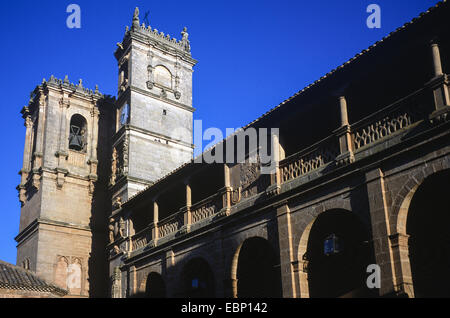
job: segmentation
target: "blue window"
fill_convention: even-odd
[[[129,113],[129,105],[127,104],[125,104],[122,109],[120,116],[120,124],[121,126],[126,124],[128,123]]]
[[[340,253],[342,250],[343,245],[341,241],[335,234],[332,234],[324,239],[324,254],[327,256]]]

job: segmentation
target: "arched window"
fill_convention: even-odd
[[[87,123],[85,118],[78,114],[72,116],[70,123],[69,144],[69,149],[73,150],[86,152],[87,138]]]

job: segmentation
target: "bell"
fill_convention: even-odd
[[[78,151],[82,150],[83,146],[82,136],[80,134],[80,128],[72,125],[71,127],[71,131],[69,137],[69,149],[73,149]]]

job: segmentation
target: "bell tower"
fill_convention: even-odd
[[[105,265],[104,254],[106,221],[107,185],[108,173],[104,166],[105,160],[109,169],[111,127],[113,127],[113,101],[107,101],[97,88],[93,91],[84,87],[81,80],[76,84],[70,83],[67,75],[63,81],[52,76],[48,81],[44,80],[32,93],[28,105],[23,108],[21,112],[25,121],[26,131],[23,166],[20,172],[21,181],[18,187],[21,212],[19,233],[16,238],[17,244],[17,264],[26,266],[43,278],[69,291],[69,296],[106,296],[106,278],[102,280]],[[98,147],[100,139],[104,147]]]
[[[133,16],[131,29],[127,27],[122,43],[117,43],[115,54],[118,64],[118,96],[116,104],[116,116],[117,120],[116,131],[113,142],[110,185],[114,203],[123,202],[138,192],[193,158],[193,129],[192,80],[193,66],[198,62],[191,57],[190,45],[186,27],[181,33],[181,40],[177,40],[150,26],[140,25],[138,8],[136,8]]]

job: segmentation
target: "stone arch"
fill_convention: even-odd
[[[245,240],[244,241],[240,243],[235,252],[232,258],[230,275],[231,281],[232,287],[231,285],[232,290],[232,294],[233,298],[237,298],[237,270],[239,255],[242,246]]]
[[[136,277],[138,289],[137,287],[137,293],[143,295],[145,294],[146,289],[147,281],[149,277],[150,273],[154,272],[155,273],[161,275],[161,271],[158,267],[154,266],[149,266],[149,268],[145,269],[137,270]]]
[[[367,265],[375,260],[368,243],[369,232],[360,216],[346,209],[332,207],[334,208],[324,210],[323,206],[314,208],[312,215],[306,221],[306,225],[299,239],[297,254],[298,266],[298,277],[300,285],[300,297],[304,298],[311,297],[348,297],[352,295],[357,296],[363,294],[367,296],[363,286],[358,286],[357,282],[365,282],[362,277]],[[330,281],[329,294],[319,287],[324,285],[318,277],[324,277],[321,267],[328,268],[324,273],[331,272],[330,277],[335,277]],[[343,268],[354,263],[356,269],[347,273],[345,279],[333,274],[334,268]],[[321,253],[325,255],[325,241],[335,242],[336,246],[342,245],[336,248],[334,253],[324,256],[324,260],[319,259]],[[335,205],[346,207],[345,201]],[[352,284],[346,282],[356,282],[352,285]]]
[[[440,234],[449,232],[444,230],[440,231],[435,228],[448,221],[441,210],[435,211],[436,205],[442,209],[448,209],[448,204],[443,203],[447,198],[446,193],[440,193],[439,183],[450,181],[450,169],[445,168],[441,165],[435,164],[416,173],[408,179],[395,198],[391,217],[394,229],[391,238],[391,247],[393,251],[395,278],[399,289],[410,297],[426,297],[435,293],[439,293],[438,288],[425,288],[423,282],[434,280],[445,281],[444,277],[434,277],[439,271],[435,265],[441,261],[431,264],[437,250],[444,250],[448,244],[443,244],[442,239],[430,239]],[[419,278],[423,275],[417,265],[420,259],[425,260],[432,269],[428,269],[429,274],[435,278]],[[433,210],[429,211],[423,206],[429,204],[428,200],[433,201]],[[438,257],[450,257],[449,251]],[[420,247],[427,240],[426,246]],[[428,254],[426,257],[417,254]],[[428,229],[427,235],[422,233]],[[414,225],[420,222],[420,226]],[[449,283],[450,277],[446,277]],[[427,210],[426,217],[424,210]],[[420,217],[421,221],[417,221]],[[417,230],[420,228],[425,230]]]
[[[247,238],[239,245],[234,254],[232,259],[231,270],[232,292],[234,298],[241,297],[282,297],[281,274],[279,271],[279,259],[273,247],[267,239],[259,236],[253,236]],[[255,286],[251,289],[247,288],[250,286]],[[251,258],[252,262],[248,262]]]
[[[298,253],[297,257],[298,261],[298,268],[300,288],[300,298],[309,298],[309,293],[308,276],[306,271],[307,269],[307,262],[305,258],[304,260],[304,255],[306,255],[308,240],[311,229],[314,222],[315,218],[306,226],[301,236],[298,248]]]
[[[161,274],[157,272],[153,271],[151,271],[142,282],[141,285],[140,291],[144,292],[145,297],[148,298],[165,298],[167,294],[166,293],[166,285],[164,280]]]
[[[325,211],[335,209],[339,209],[351,211],[351,204],[349,198],[340,196],[341,197],[326,200],[306,209],[306,213],[302,213],[301,218],[301,223],[303,226],[294,230],[295,242],[298,242],[297,251],[293,251],[297,257],[298,272],[299,294],[301,298],[308,298],[309,296],[308,277],[306,272],[307,264],[303,258],[306,252],[309,235],[312,225],[318,216]],[[296,210],[292,209],[291,215],[295,215]]]
[[[391,218],[391,224],[393,224],[392,233],[397,233],[401,234],[406,235],[406,227],[408,211],[411,201],[418,188],[424,181],[427,178],[434,174],[444,170],[448,170],[448,168],[444,168],[443,165],[434,165],[431,167],[425,168],[419,171],[414,174],[408,179],[400,190],[395,197],[393,201],[393,206]]]
[[[202,297],[202,298],[215,296],[215,280],[214,273],[210,264],[205,258],[197,256],[190,257],[187,261],[183,263],[181,271],[179,275],[181,284],[181,293],[183,297],[192,298]]]

